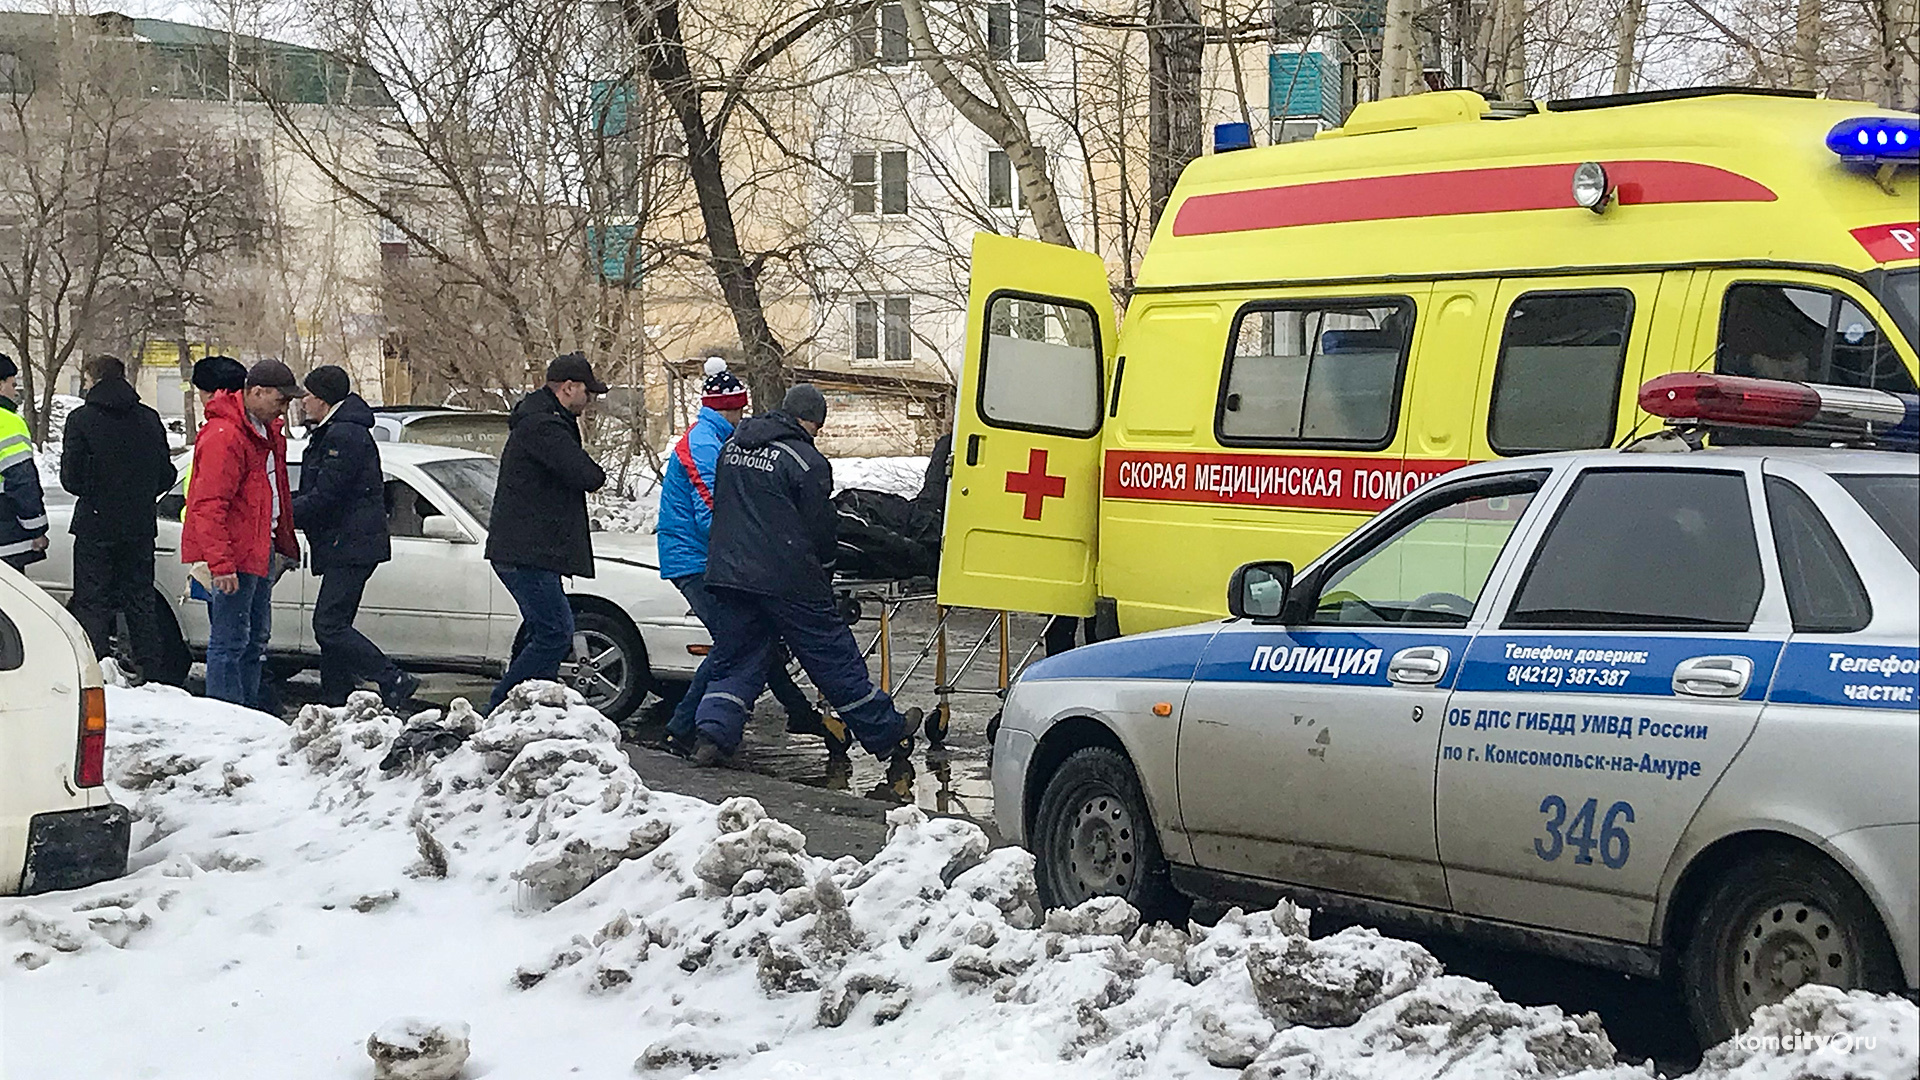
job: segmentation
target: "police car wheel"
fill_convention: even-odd
[[[1899,972],[1893,947],[1870,900],[1843,870],[1823,858],[1784,849],[1764,852],[1734,867],[1715,884],[1699,908],[1681,961],[1693,1027],[1703,1046],[1716,1046],[1747,1026],[1755,1009],[1779,1002],[1803,984],[1818,983],[1847,989],[1898,990]]]
[[[1126,756],[1108,747],[1089,747],[1070,754],[1048,780],[1036,814],[1034,838],[1039,894],[1044,907],[1071,907],[1093,897],[1111,895],[1126,899],[1148,920],[1178,920],[1187,904],[1168,882],[1167,870],[1137,777]]]
[[[603,614],[590,612],[575,612],[575,650],[560,664],[559,681],[580,693],[588,704],[616,723],[624,720],[637,709],[650,687],[651,681],[646,662],[644,646],[635,632],[618,620]]]

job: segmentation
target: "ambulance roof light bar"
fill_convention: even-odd
[[[1920,396],[1868,389],[1822,385],[1695,372],[1662,375],[1644,383],[1638,401],[1644,411],[1673,423],[1786,431],[1846,444],[1920,452]]]
[[[1845,163],[1871,166],[1920,164],[1920,117],[1902,116],[1870,116],[1850,119],[1835,125],[1826,136],[1827,147]]]

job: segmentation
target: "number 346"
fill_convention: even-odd
[[[1598,847],[1601,862],[1609,869],[1621,869],[1629,859],[1630,838],[1624,826],[1635,821],[1633,806],[1624,801],[1616,802],[1605,812],[1597,839],[1594,830],[1598,800],[1591,798],[1586,800],[1568,821],[1568,803],[1560,795],[1547,795],[1538,808],[1546,817],[1544,838],[1535,838],[1533,844],[1536,854],[1545,861],[1557,861],[1568,847],[1574,849],[1574,863],[1586,866],[1594,862],[1594,849]]]

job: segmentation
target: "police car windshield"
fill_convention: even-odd
[[[1891,474],[1850,474],[1833,476],[1860,504],[1915,567],[1920,570],[1920,477]]]

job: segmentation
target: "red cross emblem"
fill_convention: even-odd
[[[1064,497],[1066,486],[1065,476],[1047,476],[1047,450],[1036,448],[1030,450],[1029,464],[1027,472],[1008,472],[1005,491],[1025,495],[1023,517],[1028,520],[1041,520],[1045,497]]]

